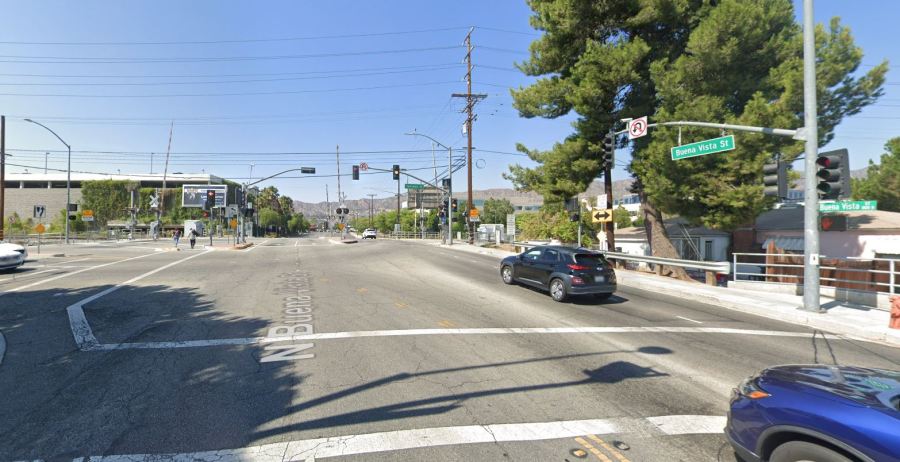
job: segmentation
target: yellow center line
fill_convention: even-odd
[[[576,437],[575,440],[577,442],[587,449],[590,453],[594,454],[597,459],[603,462],[614,462],[611,460],[599,450],[592,445],[584,439],[580,437]]]
[[[405,303],[401,302],[395,302],[394,305],[399,309],[404,309],[409,307],[409,305]]]
[[[438,324],[446,328],[452,328],[457,326],[452,322],[448,320],[441,320]]]
[[[613,456],[621,462],[630,462],[630,460],[623,455],[615,448],[611,446],[603,440],[595,435],[591,434],[587,436],[594,441],[598,443],[605,449],[610,452]]]

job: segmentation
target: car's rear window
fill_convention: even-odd
[[[602,255],[596,254],[575,254],[575,259],[576,263],[589,266],[595,266],[606,265],[607,263],[606,259]]]

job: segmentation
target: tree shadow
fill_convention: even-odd
[[[669,376],[664,373],[626,361],[615,361],[593,369],[582,370],[585,377],[579,380],[489,389],[468,392],[448,394],[344,413],[319,419],[306,420],[277,428],[261,430],[254,434],[256,438],[266,438],[290,432],[399,419],[434,415],[448,412],[458,408],[467,400],[493,396],[572,387],[593,384],[613,384],[628,380]],[[442,369],[411,373],[401,373],[375,380],[295,405],[287,409],[286,413],[302,412],[321,405],[400,381],[442,374],[488,368],[505,367],[524,364],[592,356],[626,353],[659,354],[671,354],[673,350],[663,347],[649,346],[634,350],[621,350],[556,356]]]
[[[253,443],[253,431],[283,416],[306,377],[286,367],[290,362],[259,363],[261,349],[256,346],[227,346],[169,349],[133,349],[113,351],[82,351],[75,345],[65,307],[114,286],[106,284],[74,289],[27,290],[0,295],[0,329],[8,344],[0,369],[0,393],[3,410],[0,415],[0,460],[68,459],[90,455],[188,452],[247,446]],[[158,333],[168,341],[213,339],[223,332],[243,332],[246,338],[270,325],[271,320],[231,314],[218,310],[196,290],[157,285],[123,287],[113,293],[122,295],[125,306],[100,306],[103,313],[86,305],[86,315],[101,343],[141,340]],[[135,315],[137,302],[163,300],[176,309],[149,311],[159,317]]]

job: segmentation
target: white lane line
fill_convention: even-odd
[[[605,334],[654,333],[708,333],[810,338],[814,334],[798,332],[750,330],[726,328],[671,327],[567,327],[563,328],[468,328],[446,329],[423,329],[364,331],[324,333],[274,337],[256,337],[168,342],[120,343],[101,344],[95,343],[88,349],[93,350],[160,349],[261,344],[292,341],[327,340],[374,337],[391,337],[437,335],[480,335],[503,334],[580,334],[600,333]],[[77,310],[70,310],[70,323],[74,316],[79,323],[87,324],[80,306]],[[84,342],[91,341],[96,342],[96,338],[85,338]]]
[[[56,280],[78,274],[95,269],[117,264],[120,263],[137,259],[148,257],[155,254],[146,254],[115,261],[99,265],[89,267],[57,276],[49,278],[26,285],[10,289],[6,291],[0,292],[0,296],[1,296],[7,293],[15,292]]]
[[[726,425],[726,417],[722,416],[718,417],[701,415],[682,415],[678,416],[663,416],[651,417],[645,418],[664,434],[671,435],[721,433]]]
[[[677,318],[695,323],[699,324],[703,324],[703,322],[694,320],[686,317],[676,315]]]
[[[117,290],[126,285],[133,283],[176,265],[212,251],[208,250],[170,263],[125,281],[75,303],[67,307],[67,312],[73,336],[78,347],[82,350],[88,350],[95,349],[100,345],[93,333],[83,311],[83,305],[94,301]]]
[[[709,428],[705,433],[721,433],[725,422],[723,416],[663,416],[643,418],[623,418],[459,426],[414,429],[329,437],[273,443],[236,449],[228,449],[189,453],[114,455],[89,457],[90,462],[141,462],[177,460],[271,462],[294,461],[306,461],[316,459],[441,446],[485,443],[535,441],[568,438],[586,435],[604,435],[647,432],[666,435],[667,427],[653,424],[651,419],[667,419],[674,422],[681,418],[688,418],[698,430],[701,424]]]
[[[267,239],[246,249],[240,251],[244,252],[248,252],[251,251],[256,248],[261,246],[270,240]]]
[[[85,257],[87,258],[84,258],[72,260],[61,262],[59,262],[58,265],[70,264],[71,263],[85,261],[90,259],[90,257]],[[53,264],[55,265],[47,265],[50,266],[56,266],[57,264]]]
[[[8,278],[0,279],[0,282],[12,281],[17,280],[23,279],[27,277],[45,273],[58,270],[62,268],[55,268],[53,269],[49,269],[36,272],[23,273],[23,274]]]

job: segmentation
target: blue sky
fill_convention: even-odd
[[[340,145],[342,174],[359,161],[387,169],[395,162],[431,177],[432,158],[430,141],[403,135],[414,128],[456,148],[464,147],[462,101],[449,96],[465,90],[462,42],[469,27],[474,25],[474,91],[489,95],[479,106],[473,144],[483,152],[476,152],[475,189],[510,186],[501,176],[510,163],[529,161],[514,152],[517,141],[536,148],[547,148],[570,133],[569,120],[518,119],[506,89],[532,81],[513,69],[513,63],[524,59],[535,32],[527,25],[530,11],[524,1],[392,1],[264,2],[174,1],[135,2],[61,1],[4,2],[0,32],[0,113],[7,114],[7,143],[12,163],[35,166],[28,171],[43,171],[45,149],[50,151],[49,168],[65,168],[65,156],[58,141],[39,127],[21,121],[29,116],[51,127],[74,148],[73,170],[96,172],[148,173],[161,171],[171,120],[175,123],[169,172],[206,172],[245,182],[253,163],[253,178],[300,166],[316,166],[318,176],[336,173],[334,150]],[[894,19],[900,15],[900,3],[879,1],[816,0],[816,18],[819,23],[840,15],[866,53],[862,71],[884,59],[900,63]],[[839,126],[836,139],[826,148],[849,148],[854,169],[881,154],[884,141],[900,134],[900,74],[891,70],[883,100]],[[269,182],[297,200],[324,201],[326,183],[335,199],[335,177],[291,177]],[[366,175],[359,181],[342,178],[342,189],[351,199],[374,193],[384,198],[396,187],[387,174]],[[460,191],[465,184],[463,175],[455,175],[454,187]],[[437,163],[445,165],[447,152],[437,151]],[[613,178],[627,177],[619,167]],[[628,162],[623,151],[618,162]]]

